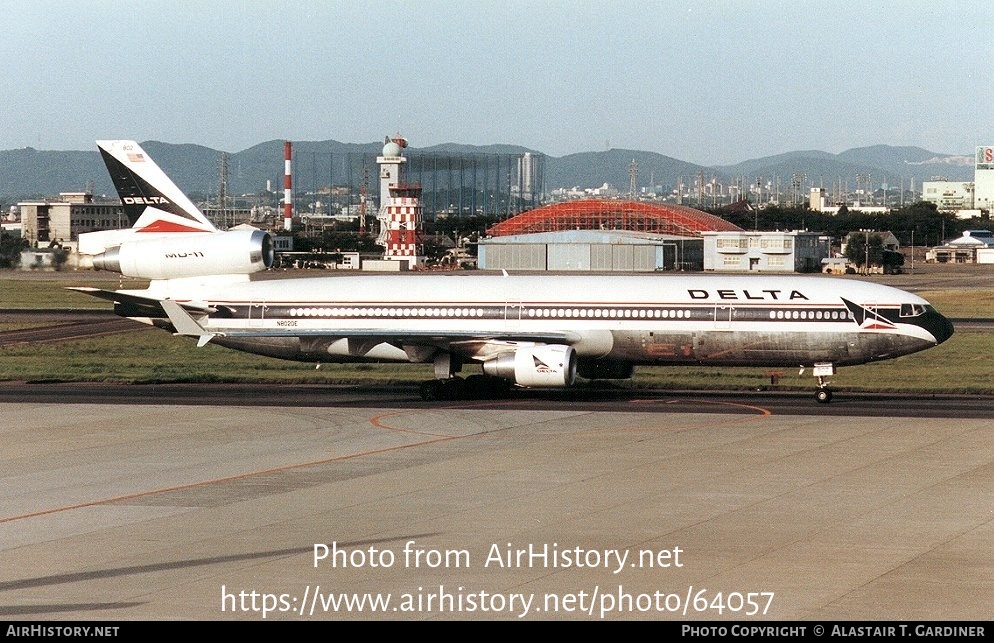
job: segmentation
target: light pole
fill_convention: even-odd
[[[865,261],[864,266],[865,274],[868,275],[869,273],[869,229],[864,230],[865,234]]]

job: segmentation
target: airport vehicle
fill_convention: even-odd
[[[110,291],[84,287],[76,289],[115,302],[116,313],[208,343],[279,358],[316,362],[395,361],[434,364],[435,377],[420,387],[425,400],[502,395],[512,387],[569,387],[579,377],[591,379],[628,379],[637,365],[721,365],[812,368],[818,382],[816,400],[827,403],[833,397],[828,379],[837,367],[893,358],[933,347],[952,336],[952,324],[921,297],[891,287],[852,279],[781,275],[511,275],[507,274],[467,275],[397,274],[254,280],[249,275],[273,266],[273,244],[264,230],[218,231],[134,141],[97,141],[117,189],[136,225],[129,232],[79,242],[91,250],[95,267],[150,280],[147,289]],[[481,371],[464,379],[458,373],[475,363]]]

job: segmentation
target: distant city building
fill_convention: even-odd
[[[512,191],[519,194],[526,199],[531,200],[536,190],[536,177],[537,171],[535,157],[529,152],[525,152],[518,161],[517,176],[518,180],[516,186],[512,186]]]
[[[816,188],[812,187],[809,193],[809,206],[812,210],[832,215],[836,215],[844,208],[849,211],[857,211],[869,214],[884,214],[889,212],[891,208],[888,206],[878,206],[866,205],[857,200],[845,205],[831,205],[828,201],[824,188]]]
[[[958,212],[961,219],[980,215],[984,211],[990,212],[994,204],[994,146],[977,146],[975,157],[975,174],[973,182],[953,181],[924,181],[922,199],[935,204],[939,210]]]
[[[720,272],[817,272],[822,270],[822,260],[830,256],[830,238],[817,232],[799,231],[777,232],[741,231],[737,232],[703,232],[704,248],[704,270]]]
[[[978,146],[976,150],[975,173],[975,198],[974,207],[990,211],[994,205],[994,146]]]
[[[973,210],[975,206],[975,183],[958,181],[925,181],[923,185],[922,200],[936,204],[938,210],[947,211]]]
[[[217,227],[222,230],[231,228],[240,225],[256,222],[257,217],[256,208],[242,207],[227,207],[223,208],[215,207],[200,207],[203,214]]]
[[[53,244],[74,247],[80,233],[127,228],[131,226],[120,203],[116,200],[110,203],[95,202],[91,193],[61,193],[59,200],[30,201],[17,203],[21,214],[22,236],[34,247],[45,246]]]
[[[289,252],[293,251],[293,236],[275,235],[272,237],[274,250],[277,252]]]
[[[831,205],[827,201],[826,192],[824,188],[817,188],[813,187],[810,189],[809,200],[809,208],[814,211],[822,212]]]

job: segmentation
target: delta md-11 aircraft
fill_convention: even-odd
[[[404,274],[251,280],[249,275],[272,267],[274,252],[271,236],[263,230],[218,231],[135,141],[97,141],[133,228],[80,234],[79,252],[92,255],[94,267],[149,281],[147,289],[110,291],[91,288],[76,289],[115,302],[115,313],[180,334],[233,349],[279,358],[311,362],[391,361],[434,364],[435,378],[420,386],[424,399],[500,396],[513,387],[570,387],[578,379],[629,379],[635,366],[696,365],[812,368],[817,381],[816,400],[828,403],[833,395],[827,379],[840,367],[893,358],[931,348],[952,336],[952,324],[922,298],[895,288],[857,280],[809,276],[641,275],[450,275]],[[458,375],[474,364],[479,372],[464,378]]]

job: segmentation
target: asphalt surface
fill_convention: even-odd
[[[491,410],[576,410],[588,412],[692,413],[748,413],[754,407],[761,407],[779,415],[804,415],[816,417],[965,418],[994,419],[994,398],[988,396],[837,392],[830,404],[817,404],[811,392],[761,391],[726,392],[708,391],[641,390],[584,387],[568,390],[514,390],[508,399],[424,402],[414,385],[307,385],[170,383],[166,384],[46,383],[6,382],[0,389],[0,402],[59,404],[161,404],[224,407],[229,406],[323,408],[362,408],[375,407],[411,409],[484,408]]]
[[[386,396],[381,406],[339,405],[334,394],[321,406],[247,404],[241,396],[220,406],[177,404],[153,387],[141,401],[80,404],[64,401],[0,402],[0,619],[33,621],[226,620],[547,620],[809,621],[814,625],[854,620],[987,622],[994,616],[994,423],[988,418],[842,417],[780,414],[762,405],[709,396],[681,398],[679,411],[667,399],[627,400],[624,410],[593,410],[574,403],[508,401],[429,408]]]

